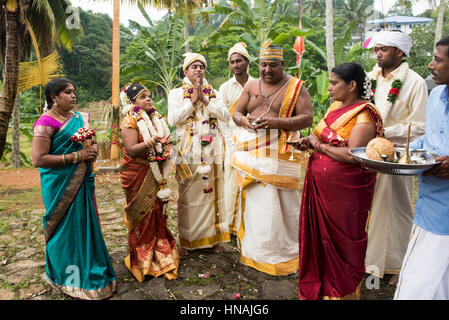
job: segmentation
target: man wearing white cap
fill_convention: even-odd
[[[236,180],[236,173],[231,164],[231,158],[235,148],[232,139],[232,134],[235,130],[236,126],[232,119],[232,115],[245,85],[249,81],[253,79],[248,72],[249,68],[250,56],[247,50],[245,42],[239,42],[229,49],[228,54],[228,59],[231,69],[234,74],[232,78],[222,84],[219,89],[219,94],[228,109],[230,113],[231,119],[228,123],[227,130],[225,136],[226,147],[225,166],[225,192],[224,196],[225,204],[225,214],[227,218],[230,232],[236,235],[236,224],[237,214],[236,201],[239,194],[239,189]]]
[[[402,144],[406,142],[408,131],[408,124],[412,122],[410,141],[424,134],[426,107],[428,98],[426,85],[424,79],[411,69],[405,59],[409,54],[412,43],[411,38],[406,34],[399,31],[384,31],[375,35],[372,40],[378,63],[368,75],[371,81],[376,106],[380,112],[384,123],[384,134],[385,138],[395,143]],[[399,176],[383,174],[378,174],[372,208],[367,226],[368,230],[368,245],[365,263],[366,271],[382,278],[385,274],[392,274],[389,285],[396,285],[398,277],[406,250],[413,222],[413,193],[414,185],[412,176]]]
[[[217,91],[205,80],[205,72],[207,65],[206,59],[200,54],[190,52],[185,54],[183,69],[185,76],[181,87],[171,90],[168,96],[168,121],[170,125],[176,127],[177,144],[176,165],[176,178],[178,182],[178,238],[180,254],[186,256],[189,250],[213,247],[216,254],[223,251],[222,243],[230,240],[227,222],[224,213],[223,190],[224,184],[222,164],[224,160],[224,153],[223,136],[218,125],[219,121],[228,122],[230,118],[228,110],[217,96]]]

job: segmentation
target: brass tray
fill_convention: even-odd
[[[360,147],[349,150],[349,153],[365,168],[369,170],[381,173],[395,175],[420,175],[424,172],[438,165],[440,162],[435,161],[436,155],[429,153],[425,150],[420,149],[418,150],[410,150],[410,154],[412,155],[411,160],[415,159],[420,163],[404,164],[399,164],[394,162],[380,161],[369,159],[366,154],[366,147]],[[404,148],[395,148],[396,152],[395,159],[400,159],[404,153]]]

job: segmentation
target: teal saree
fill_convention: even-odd
[[[39,168],[42,188],[43,200],[46,210],[43,220],[44,233],[46,244],[46,277],[50,284],[71,297],[91,300],[104,299],[112,296],[116,285],[116,276],[102,234],[96,208],[94,194],[94,176],[91,165],[84,162],[53,168]],[[70,141],[71,136],[81,127],[88,127],[80,113],[76,111],[74,116],[53,137],[49,154],[57,155],[68,154],[83,149],[81,145]]]

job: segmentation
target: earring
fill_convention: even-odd
[[[57,102],[54,102],[52,105],[52,107],[57,107],[58,106]]]

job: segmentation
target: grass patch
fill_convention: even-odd
[[[211,279],[209,278],[190,277],[189,277],[184,279],[181,285],[184,286],[194,286],[192,285],[204,286],[208,285],[211,281]]]
[[[7,221],[0,221],[0,234],[2,234],[8,231],[10,227],[9,222]]]

